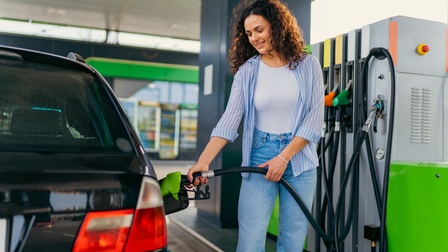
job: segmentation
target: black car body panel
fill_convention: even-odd
[[[1,195],[3,201],[0,211],[0,216],[11,216],[12,227],[19,229],[22,225],[15,223],[35,217],[30,227],[30,232],[23,247],[23,251],[70,251],[84,216],[87,211],[120,209],[125,208],[134,208],[136,204],[141,182],[141,176],[135,174],[89,173],[24,173],[8,172],[1,175],[0,184],[6,188]],[[16,235],[15,240],[20,240],[22,236]]]

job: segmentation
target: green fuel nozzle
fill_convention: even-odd
[[[333,99],[333,106],[342,106],[347,105],[350,103],[349,96],[349,92],[348,90],[350,89],[352,82],[352,80],[350,80],[345,89],[346,90],[341,91],[341,93]]]
[[[181,176],[182,176],[181,172],[177,171],[178,172],[173,172],[168,174],[163,180],[160,185],[162,197],[171,194],[176,200],[180,200],[178,198],[178,194],[180,190],[181,180]]]

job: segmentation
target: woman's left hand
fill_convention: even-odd
[[[266,179],[275,182],[281,181],[280,180],[285,171],[287,167],[287,165],[282,159],[277,156],[275,156],[275,157],[268,161],[258,166],[258,167],[263,168],[268,167],[268,170],[265,176]]]

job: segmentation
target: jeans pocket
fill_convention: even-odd
[[[257,149],[263,147],[266,143],[266,138],[264,137],[254,137],[252,143],[252,149]]]

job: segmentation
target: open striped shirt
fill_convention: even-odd
[[[294,176],[298,176],[303,172],[317,167],[319,163],[318,157],[316,151],[316,144],[320,139],[324,116],[324,87],[321,67],[317,59],[311,55],[305,55],[296,68],[293,70],[299,86],[299,92],[298,99],[291,129],[292,136],[298,136],[310,142],[289,161],[292,166]],[[232,143],[239,135],[237,131],[242,118],[244,117],[242,148],[242,166],[250,166],[250,156],[255,122],[254,117],[255,112],[253,100],[255,86],[257,79],[261,57],[256,55],[246,61],[239,69],[234,77],[230,95],[226,108],[221,118],[211,133],[211,137],[215,136],[223,138]],[[250,175],[244,172],[242,177],[247,177]]]

